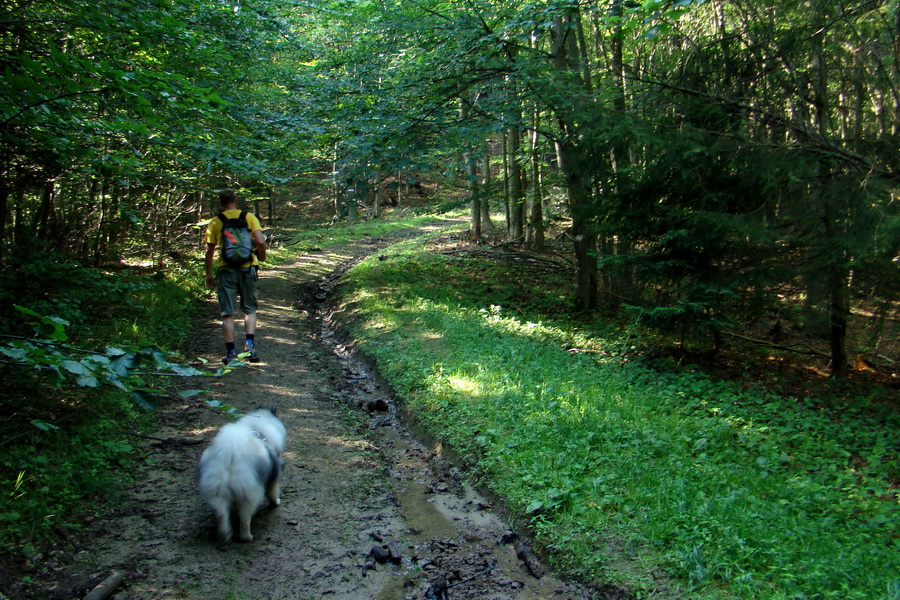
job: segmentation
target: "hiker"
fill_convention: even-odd
[[[266,258],[266,240],[257,217],[251,213],[237,208],[237,199],[234,190],[226,189],[219,193],[221,212],[208,223],[205,236],[207,247],[205,264],[206,270],[206,285],[211,290],[216,289],[219,307],[223,318],[223,331],[226,353],[222,361],[225,365],[236,359],[234,314],[236,309],[236,297],[240,294],[240,307],[244,315],[244,324],[246,336],[244,351],[249,353],[249,362],[259,362],[255,340],[257,297],[258,264]],[[218,260],[218,268],[214,277],[213,268],[217,247],[221,250]]]

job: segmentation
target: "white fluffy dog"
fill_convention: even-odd
[[[286,445],[286,427],[276,416],[274,409],[258,409],[222,427],[210,446],[204,452],[199,463],[199,487],[202,495],[215,513],[218,523],[219,541],[224,544],[232,539],[231,510],[237,514],[239,524],[239,541],[249,542],[253,539],[250,529],[251,518],[267,498],[272,507],[280,504],[280,486],[279,479],[284,467],[283,453]]]

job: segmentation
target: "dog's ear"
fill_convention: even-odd
[[[277,416],[277,407],[272,406],[270,410],[273,416]]]

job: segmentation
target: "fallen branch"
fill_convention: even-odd
[[[162,438],[124,431],[119,433],[120,434],[158,442],[165,444],[188,446],[204,444],[206,440],[198,439],[189,439],[185,440],[173,438]]]
[[[545,569],[536,556],[530,549],[520,542],[516,540],[514,547],[517,558],[523,561],[529,572],[537,579],[541,578],[545,573]]]
[[[121,572],[113,572],[108,577],[85,596],[83,600],[105,600],[113,595],[123,581],[124,577]]]
[[[432,582],[425,594],[424,598],[427,600],[450,600],[449,595],[449,589],[453,587],[467,583],[494,570],[496,567],[492,566],[467,578],[450,584],[446,579],[442,578]]]
[[[497,568],[495,566],[491,566],[486,569],[471,576],[465,579],[455,582],[451,584],[447,585],[447,588],[451,588],[471,581],[479,577],[489,573]]]
[[[517,264],[529,269],[533,272],[553,274],[573,268],[571,262],[562,257],[557,256],[556,259],[547,258],[526,252],[511,250],[499,245],[490,249],[476,248],[462,248],[445,250],[440,253],[447,256],[458,256],[462,258],[469,258],[498,261]]]
[[[818,356],[826,358],[830,358],[830,354],[817,350],[804,343],[791,344],[789,345],[779,344],[742,335],[730,332],[723,332],[724,335],[761,346],[769,347],[769,348],[787,351],[810,356]],[[797,349],[799,347],[806,349]]]

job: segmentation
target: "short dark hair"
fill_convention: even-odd
[[[220,205],[224,206],[236,201],[236,195],[234,191],[230,189],[224,189],[220,191],[219,195]]]

